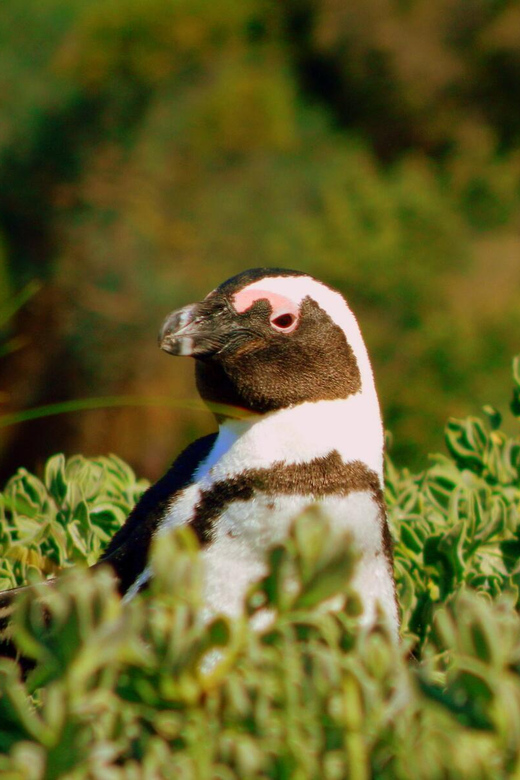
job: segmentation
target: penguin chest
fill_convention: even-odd
[[[204,588],[207,617],[220,613],[235,616],[242,612],[244,599],[249,587],[266,573],[267,550],[287,538],[292,521],[317,500],[311,495],[285,495],[256,492],[246,500],[234,499],[222,505],[206,527],[207,541],[202,550],[205,577]],[[374,621],[378,603],[387,615],[391,627],[397,632],[398,621],[391,564],[385,553],[383,541],[383,526],[385,519],[378,504],[369,492],[357,491],[345,496],[334,495],[321,498],[316,502],[332,521],[332,532],[340,534],[348,531],[360,555],[354,581],[364,606],[363,623],[370,625]],[[203,493],[199,486],[190,486],[171,509],[165,524],[170,527],[196,521]]]
[[[266,554],[269,549],[286,538],[292,521],[314,502],[312,497],[299,495],[287,496],[274,496],[257,492],[247,500],[234,499],[219,507],[219,512],[207,519],[202,530],[207,540],[200,551],[204,561],[205,582],[204,586],[207,614],[223,613],[231,616],[241,614],[245,594],[250,585],[261,578],[266,572]],[[187,524],[198,524],[201,503],[209,485],[191,485],[175,500],[162,524],[161,531]]]
[[[250,586],[266,574],[267,551],[287,538],[292,521],[312,503],[312,498],[303,496],[276,496],[258,495],[248,501],[236,501],[231,503],[213,525],[211,541],[203,550],[205,581],[204,585],[206,609],[211,613],[223,612],[229,616],[239,615],[242,611],[244,599]]]

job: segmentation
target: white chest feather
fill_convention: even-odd
[[[193,520],[200,501],[216,484],[238,477],[248,470],[269,469],[274,465],[304,464],[337,451],[344,463],[361,462],[378,475],[382,485],[382,426],[375,396],[360,394],[348,399],[305,404],[248,420],[227,422],[222,426],[212,451],[194,474],[194,483],[175,496],[158,532],[186,524]],[[249,500],[233,500],[227,503],[212,521],[211,540],[201,553],[205,563],[205,602],[208,616],[217,613],[236,615],[241,612],[245,594],[250,585],[265,573],[266,550],[286,538],[291,522],[315,500],[313,495],[282,495],[271,491],[267,493],[255,492]],[[398,624],[392,575],[383,548],[380,509],[370,493],[357,490],[345,496],[334,495],[320,499],[319,504],[330,517],[338,531],[349,530],[361,555],[354,581],[364,604],[364,621],[367,625],[373,622],[378,601],[396,633]],[[147,568],[126,595],[130,599],[151,575]]]
[[[205,563],[205,599],[208,615],[222,612],[231,616],[240,614],[245,594],[250,585],[266,573],[266,550],[286,538],[291,522],[312,503],[308,496],[278,496],[275,500],[262,496],[250,502],[238,501],[228,507],[215,524],[213,541],[202,553]],[[383,549],[381,527],[380,509],[368,493],[356,492],[344,497],[325,497],[318,504],[331,520],[335,532],[349,531],[361,556],[354,579],[354,584],[362,600],[364,608],[362,623],[368,626],[374,622],[377,602],[388,617],[390,627],[397,633],[398,622],[392,575]]]
[[[241,613],[245,595],[251,584],[262,577],[266,570],[266,550],[286,538],[291,522],[314,501],[308,496],[272,496],[260,494],[249,501],[232,501],[214,522],[211,541],[201,552],[205,566],[204,599],[207,618],[219,613],[236,616]],[[383,549],[380,509],[370,494],[359,491],[344,497],[333,496],[320,499],[319,505],[330,518],[337,532],[349,530],[357,549],[361,554],[354,580],[354,584],[362,600],[364,608],[362,623],[368,626],[374,622],[378,603],[387,616],[389,625],[397,637],[398,622],[392,574]],[[191,518],[202,492],[197,484],[184,490],[164,523],[163,529],[180,526]],[[150,570],[146,569],[126,597],[130,599],[150,576]]]

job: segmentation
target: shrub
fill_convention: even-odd
[[[219,616],[208,625],[202,619],[198,546],[189,529],[180,529],[153,552],[154,581],[150,591],[123,607],[110,572],[75,567],[60,577],[53,589],[39,584],[21,597],[12,628],[16,643],[36,664],[24,682],[14,661],[0,663],[0,771],[13,780],[44,778],[314,778],[410,778],[514,778],[520,770],[520,619],[518,614],[520,531],[520,440],[503,432],[499,415],[487,406],[484,419],[451,420],[445,430],[449,456],[435,456],[426,471],[416,475],[387,463],[387,502],[395,541],[396,577],[402,612],[403,641],[397,648],[381,623],[369,633],[358,630],[359,600],[349,585],[356,554],[346,545],[333,544],[321,526],[329,521],[312,510],[297,520],[285,544],[270,551],[268,574],[248,595],[246,617],[231,621]],[[1,499],[4,586],[80,561],[91,563],[144,487],[118,458],[55,458],[48,462],[42,481],[22,470],[9,482]],[[272,623],[260,633],[250,629],[249,619],[264,608],[272,611]],[[344,595],[344,609],[330,614],[320,606],[336,592]],[[520,361],[515,361],[513,413],[520,412]]]

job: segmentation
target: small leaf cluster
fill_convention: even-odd
[[[503,432],[500,414],[486,407],[484,419],[450,420],[446,432],[449,456],[434,456],[431,466],[419,475],[387,465],[387,503],[395,542],[396,582],[401,607],[402,641],[396,644],[382,619],[369,631],[360,624],[360,601],[351,584],[357,556],[350,538],[334,536],[329,519],[313,508],[296,520],[286,541],[269,552],[265,576],[249,591],[242,618],[206,617],[201,600],[202,563],[196,539],[188,528],[178,529],[152,548],[153,576],[149,591],[123,605],[109,569],[74,567],[57,578],[53,587],[40,583],[20,596],[12,627],[13,640],[34,666],[23,681],[13,660],[0,661],[0,774],[10,780],[134,780],[152,778],[251,780],[370,780],[510,779],[520,777],[520,621],[519,608],[520,496],[520,439]],[[51,459],[42,482],[22,471],[9,483],[2,499],[5,551],[24,547],[40,559],[66,566],[81,559],[91,561],[144,486],[119,459]],[[512,412],[518,416],[519,378],[515,362]],[[38,536],[34,530],[38,510],[48,531]],[[10,573],[11,579],[36,568],[34,562]],[[86,553],[74,541],[77,532],[84,541]]]
[[[46,464],[43,480],[21,468],[9,481],[0,497],[0,591],[23,584],[36,578],[41,579],[41,574],[53,574],[63,567],[83,562],[90,566],[97,560],[109,540],[121,525],[148,484],[145,480],[137,480],[130,467],[114,455],[92,459],[76,456],[66,460],[62,454],[52,457]]]
[[[403,612],[403,628],[413,636],[416,652],[420,652],[431,628],[431,619],[435,607],[450,601],[459,591],[470,588],[493,600],[506,592],[518,608],[520,602],[520,438],[510,436],[501,429],[502,419],[498,411],[487,405],[484,419],[473,417],[462,420],[450,419],[444,431],[449,456],[439,455],[431,456],[432,466],[415,476],[406,470],[399,471],[387,460],[387,502],[392,532],[395,542],[395,565],[399,596]],[[515,360],[513,366],[514,389],[511,410],[519,418],[518,398],[520,393],[519,361]]]

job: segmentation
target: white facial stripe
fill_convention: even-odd
[[[269,292],[271,296],[280,296],[290,299],[298,308],[306,297],[313,299],[331,318],[343,331],[348,342],[354,353],[360,372],[363,391],[375,392],[372,370],[365,345],[356,319],[342,295],[309,276],[275,276],[263,278],[245,287],[236,295],[243,296],[243,300],[251,299],[257,291],[262,291],[264,298]]]

